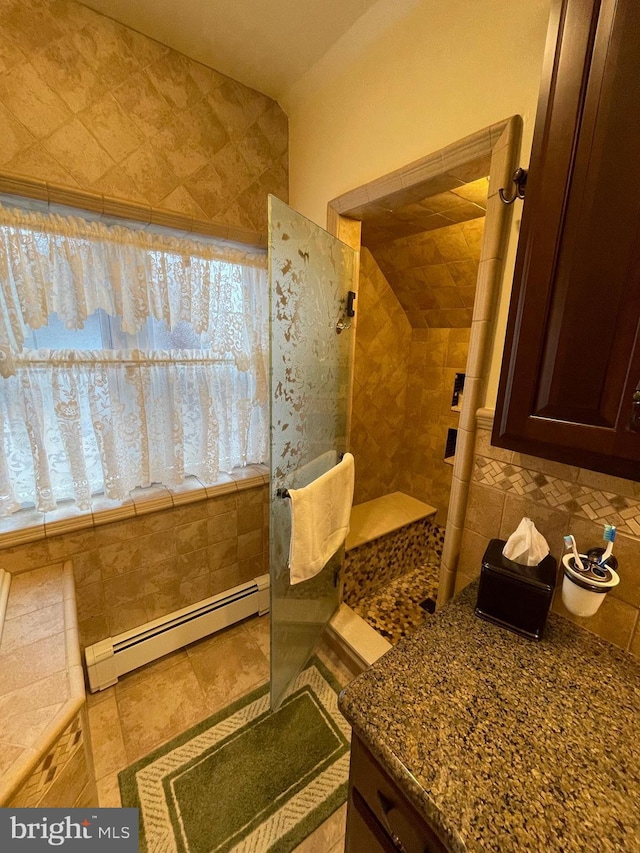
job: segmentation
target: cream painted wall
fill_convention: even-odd
[[[303,214],[325,226],[327,204],[332,198],[407,164],[510,115],[520,114],[524,121],[521,164],[528,165],[549,11],[549,0],[382,0],[361,17],[321,60],[279,100],[290,118],[290,203]],[[492,367],[487,386],[486,404],[491,406],[495,400],[521,206],[516,206],[493,350]]]

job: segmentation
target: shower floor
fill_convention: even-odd
[[[352,609],[388,641],[394,645],[420,627],[429,617],[435,605],[439,579],[439,566],[427,564],[403,574],[380,590],[352,605]]]

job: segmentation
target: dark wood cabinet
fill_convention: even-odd
[[[360,740],[354,732],[352,740],[346,837],[346,853],[429,853],[447,853],[447,848],[392,779],[388,775]]]
[[[634,393],[640,381],[640,171],[636,163],[640,150],[640,2],[636,0],[564,0],[553,8],[522,221],[493,438],[495,445],[633,479],[640,479],[640,405],[634,423]]]

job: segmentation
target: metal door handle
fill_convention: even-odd
[[[392,828],[388,816],[389,812],[394,808],[394,804],[381,792],[378,789],[377,795],[380,806],[382,810],[382,815],[384,827],[399,853],[407,853],[405,846]]]
[[[629,430],[636,432],[640,432],[640,385],[636,389],[633,395],[632,400],[631,414],[629,424]]]

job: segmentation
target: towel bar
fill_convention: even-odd
[[[285,488],[278,488],[276,491],[276,496],[285,499],[290,498],[289,490]],[[338,458],[340,462],[344,458],[345,452],[343,452],[338,454]]]

